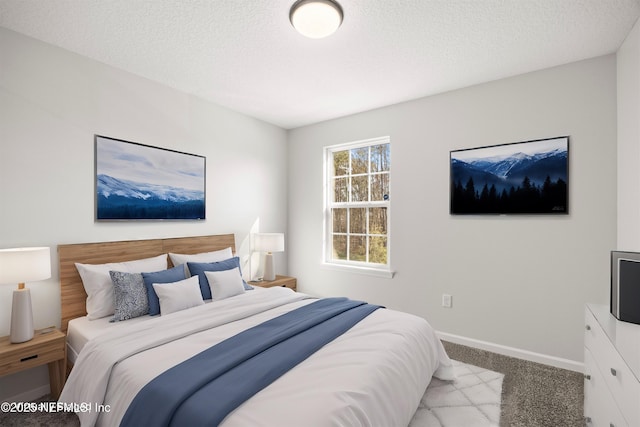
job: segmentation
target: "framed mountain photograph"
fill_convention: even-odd
[[[96,220],[205,220],[205,189],[206,157],[175,151],[112,138],[95,135],[95,184]]]
[[[568,166],[569,136],[563,136],[554,138],[450,151],[450,214],[568,214]]]

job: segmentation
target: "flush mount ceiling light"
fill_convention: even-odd
[[[318,39],[323,38],[332,34],[338,29],[342,22],[343,18],[343,11],[340,5],[336,2],[332,0],[298,0],[292,6],[290,12],[290,19],[291,23],[296,30],[306,37]]]

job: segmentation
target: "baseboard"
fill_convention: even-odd
[[[50,393],[50,388],[49,383],[36,388],[19,394],[14,396],[9,397],[5,399],[2,399],[2,401],[9,402],[28,402],[33,401],[46,395]]]
[[[577,372],[584,373],[584,363],[520,349],[497,344],[460,336],[442,332],[436,331],[439,338],[445,341],[466,346],[480,349],[507,356],[534,362]]]

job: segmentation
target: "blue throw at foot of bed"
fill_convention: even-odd
[[[121,422],[121,427],[154,426],[218,425],[226,416],[245,401],[325,345],[344,333],[361,320],[380,307],[344,298],[326,298],[314,302],[263,323],[238,334],[204,351],[161,374],[145,386],[133,400]]]

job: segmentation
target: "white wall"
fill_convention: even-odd
[[[0,27],[0,248],[20,246],[48,246],[52,248],[53,275],[51,280],[31,284],[35,327],[40,328],[60,323],[60,301],[56,248],[57,244],[100,241],[187,236],[235,232],[238,247],[245,240],[251,228],[258,222],[262,231],[285,233],[287,225],[287,155],[286,132],[277,127],[206,102],[200,99],[4,29]],[[207,160],[207,220],[199,222],[130,222],[94,223],[94,133],[205,156]],[[0,379],[0,399],[37,389],[46,391],[48,379],[45,367]],[[0,336],[9,334],[12,286],[1,285],[0,290]],[[276,254],[277,273],[287,273],[285,254]]]
[[[607,303],[609,287],[609,252],[616,243],[616,58],[610,55],[408,102],[293,130],[289,134],[289,273],[297,277],[300,291],[320,295],[347,295],[426,317],[438,331],[578,362],[583,358],[583,311],[585,303]],[[322,269],[322,252],[323,184],[322,146],[388,135],[392,145],[391,221],[393,280]],[[570,135],[569,216],[487,216],[457,217],[449,215],[449,150],[551,137]],[[440,308],[442,293],[453,294],[453,309]]]
[[[618,249],[632,251],[640,251],[640,24],[638,21],[617,53],[617,101],[618,135]]]

